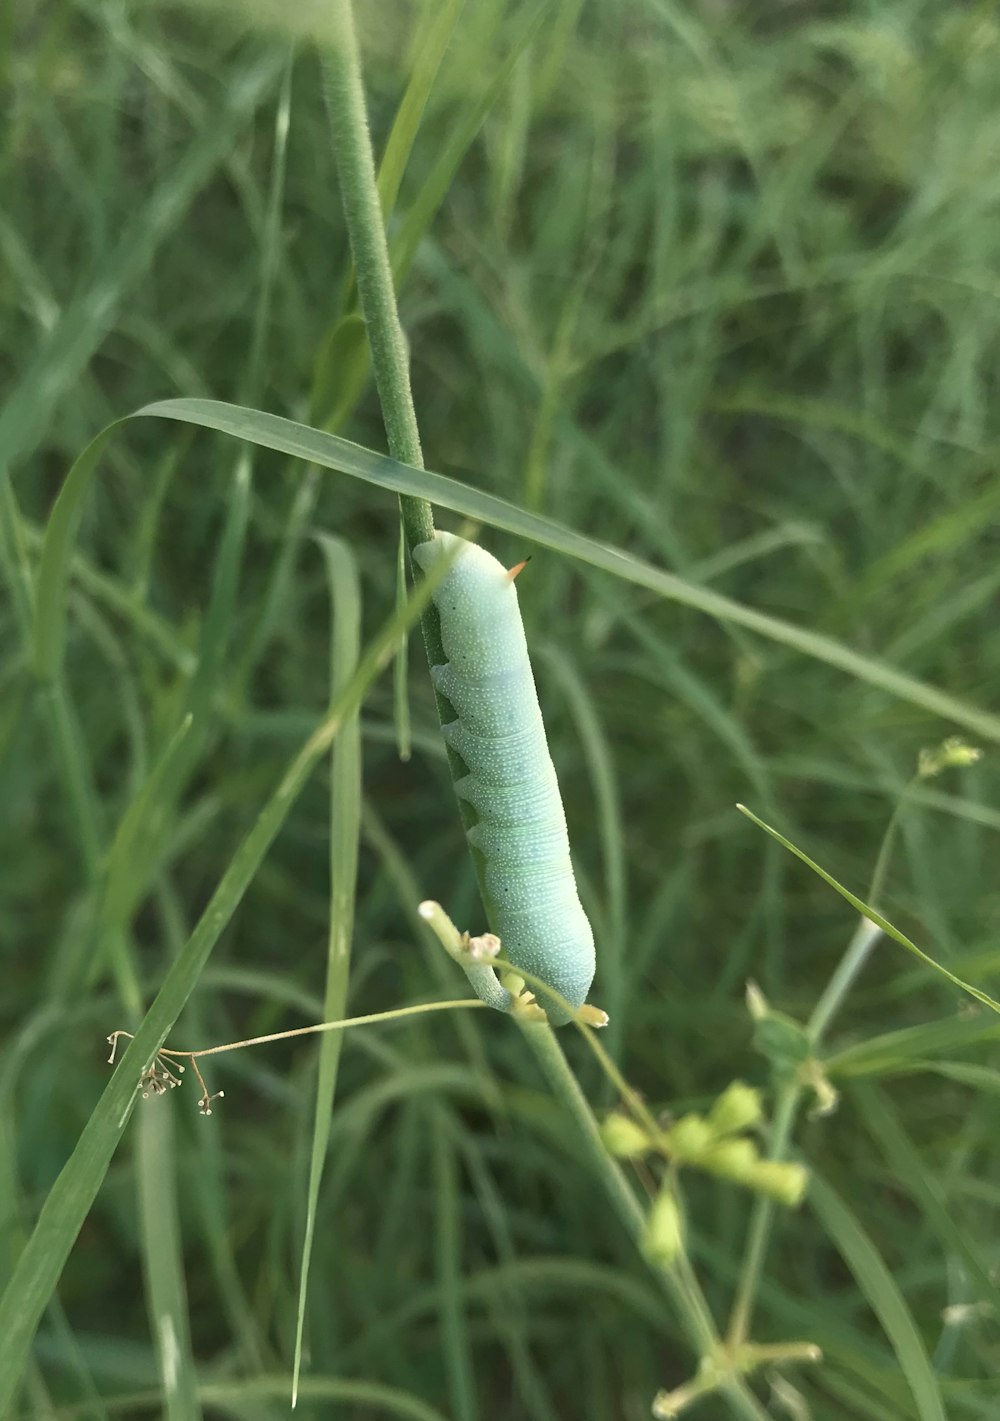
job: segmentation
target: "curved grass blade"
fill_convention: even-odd
[[[346,719],[333,747],[330,790],[330,902],[326,982],[323,1012],[324,1021],[338,1020],[346,1014],[361,818],[361,737],[358,707]],[[332,1112],[343,1036],[337,1032],[324,1035],[320,1049],[296,1324],[291,1406],[296,1407],[300,1380],[309,1272],[320,1189],[329,1141]],[[317,538],[326,565],[331,605],[330,694],[332,703],[356,673],[360,653],[361,601],[356,562],[348,545],[341,539],[320,533]]]
[[[948,1421],[939,1386],[921,1336],[903,1295],[878,1251],[851,1211],[836,1192],[820,1177],[811,1172],[808,1200],[824,1229],[840,1253],[884,1330],[911,1391],[920,1421]]]
[[[743,805],[737,804],[737,809],[798,858],[845,899],[860,913],[877,926],[888,936],[911,952],[932,969],[994,1012],[1000,1014],[1000,1004],[987,994],[953,973],[925,952],[872,907],[848,890],[785,837]]]
[[[1000,1317],[1000,1288],[983,1261],[975,1240],[959,1221],[947,1197],[948,1193],[937,1171],[929,1168],[900,1121],[888,1095],[877,1085],[860,1083],[854,1086],[851,1093],[858,1111],[875,1145],[882,1153],[900,1188],[908,1193],[930,1227],[936,1234],[944,1250],[961,1260],[981,1299],[988,1303],[994,1317]],[[996,1077],[996,1073],[979,1068],[986,1075]]]
[[[547,518],[446,477],[412,467],[338,437],[265,412],[199,399],[160,401],[143,407],[135,415],[167,418],[218,430],[347,474],[379,487],[419,498],[546,546],[720,620],[749,630],[837,668],[892,695],[967,728],[992,741],[1000,743],[1000,717],[852,649],[834,639],[761,612],[707,588],[692,583]]]
[[[105,870],[105,887],[100,922],[102,932],[121,929],[130,917],[137,895],[147,891],[150,866],[161,846],[161,837],[167,821],[166,808],[171,802],[183,747],[193,719],[189,712],[176,729],[121,819],[108,852]]]

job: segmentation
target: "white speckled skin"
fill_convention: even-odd
[[[457,792],[475,807],[480,821],[468,831],[468,841],[484,855],[484,882],[493,929],[502,940],[504,957],[550,984],[575,1007],[584,1004],[594,975],[595,957],[592,929],[580,903],[571,864],[565,817],[555,771],[549,753],[514,585],[502,565],[483,548],[441,531],[433,539],[414,548],[414,558],[426,572],[441,555],[460,549],[433,598],[439,612],[446,665],[431,669],[435,685],[454,707],[459,717],[442,730],[471,772],[457,783]],[[562,1024],[568,1017],[540,998],[553,1024]]]

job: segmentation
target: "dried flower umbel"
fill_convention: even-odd
[[[183,1084],[181,1077],[186,1068],[178,1058],[182,1057],[190,1062],[202,1092],[198,1105],[200,1113],[205,1116],[212,1115],[212,1102],[225,1097],[223,1090],[210,1094],[195,1058],[198,1053],[161,1048],[141,1076],[137,1086],[144,1099],[164,1094],[168,1091]],[[117,1029],[107,1037],[111,1050],[108,1060],[109,1065],[114,1063],[120,1039],[133,1040],[131,1033]]]

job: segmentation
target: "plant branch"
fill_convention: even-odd
[[[340,1020],[323,1022],[195,1050],[183,1050],[161,1047],[157,1055],[192,1060],[307,1035],[346,1030],[359,1026],[377,1024],[424,1014],[449,1010],[483,1008],[485,1004],[474,998],[424,1003]],[[113,1047],[120,1038],[132,1039],[132,1033],[118,1029],[107,1038]]]
[[[645,1213],[617,1163],[610,1157],[601,1139],[598,1123],[570,1067],[551,1026],[546,1023],[527,1020],[514,1016],[555,1097],[563,1106],[577,1128],[589,1162],[623,1227],[642,1253],[646,1223]],[[748,1421],[768,1421],[767,1413],[737,1373],[727,1369],[727,1357],[705,1299],[682,1248],[676,1263],[666,1268],[647,1259],[668,1294],[700,1358],[715,1364],[719,1369],[719,1390],[728,1398],[734,1414]]]
[[[765,1259],[775,1212],[774,1201],[762,1196],[756,1201],[747,1234],[747,1242],[736,1295],[728,1329],[728,1343],[730,1347],[742,1346],[749,1334],[753,1308]],[[881,933],[881,929],[867,918],[862,918],[826,988],[820,997],[806,1025],[806,1033],[814,1048],[819,1045],[824,1032],[841,1005]],[[796,1080],[784,1087],[779,1096],[768,1136],[767,1158],[778,1162],[785,1158],[805,1087]]]

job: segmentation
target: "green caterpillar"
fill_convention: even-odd
[[[456,784],[457,793],[475,808],[479,820],[467,833],[469,844],[483,856],[483,883],[491,925],[501,940],[504,956],[519,968],[542,979],[576,1007],[584,1005],[595,971],[594,933],[581,905],[571,864],[567,828],[558,782],[547,744],[512,574],[484,549],[446,532],[414,548],[414,558],[425,573],[444,555],[454,559],[432,598],[439,613],[446,664],[430,670],[435,685],[456,710],[458,719],[442,727],[446,742],[459,754],[470,772]],[[553,1003],[542,1001],[550,1021],[559,1025],[570,1018]]]

